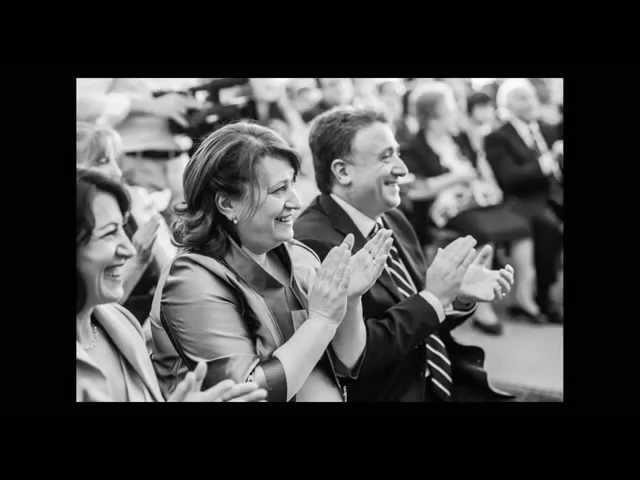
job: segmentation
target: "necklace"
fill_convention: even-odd
[[[97,341],[98,336],[97,329],[94,323],[92,322],[91,321],[92,331],[92,339],[91,343],[87,346],[84,346],[85,351],[89,351],[96,347]]]

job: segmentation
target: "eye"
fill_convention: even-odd
[[[105,157],[101,157],[96,161],[97,165],[105,165],[109,163],[111,163],[110,162],[109,158]]]

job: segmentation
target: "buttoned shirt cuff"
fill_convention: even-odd
[[[444,307],[440,301],[435,295],[428,291],[423,290],[418,293],[432,306],[436,313],[439,321],[441,323],[443,322],[446,316]]]

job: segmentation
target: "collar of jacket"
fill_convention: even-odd
[[[120,354],[128,361],[150,392],[155,401],[164,401],[159,386],[144,340],[141,328],[136,318],[120,305],[114,303],[97,306],[94,310],[94,318],[107,333],[117,348]],[[80,345],[76,341],[76,361],[83,363],[99,372],[100,376],[106,381],[104,374],[100,368]]]

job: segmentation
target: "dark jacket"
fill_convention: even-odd
[[[444,342],[451,358],[454,383],[454,399],[457,384],[467,384],[487,398],[499,395],[488,385],[486,373],[483,369],[484,353],[479,347],[460,345],[453,340],[449,332],[472,314],[473,309],[463,314],[450,315],[440,324],[435,310],[419,293],[405,299],[398,292],[390,276],[385,271],[362,299],[367,334],[366,353],[362,362],[358,379],[348,385],[348,401],[425,401],[425,381],[426,349],[423,343],[429,334],[437,331]],[[349,232],[355,236],[353,252],[357,252],[367,241],[344,210],[328,195],[319,195],[300,216],[294,225],[295,237],[312,248],[322,260],[330,249],[340,244]],[[404,215],[395,209],[382,216],[394,235],[399,252],[418,290],[425,288],[426,262],[415,233]]]

